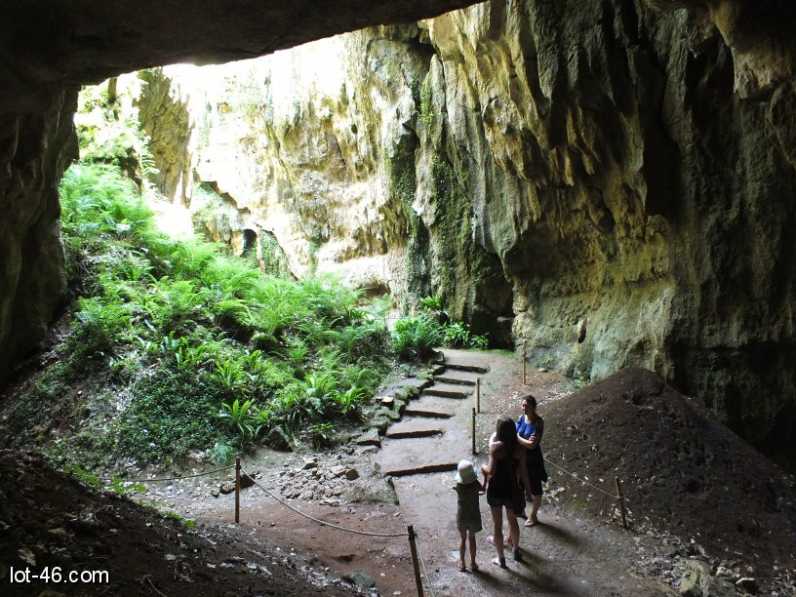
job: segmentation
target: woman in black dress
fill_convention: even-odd
[[[536,412],[537,401],[534,396],[528,394],[522,398],[523,413],[516,423],[517,440],[525,451],[525,461],[527,473],[527,478],[523,478],[526,490],[526,496],[532,503],[532,509],[530,517],[526,521],[525,526],[531,526],[539,523],[537,515],[541,504],[542,492],[542,484],[549,479],[545,468],[541,445],[540,445],[544,430],[544,421]]]
[[[492,562],[505,568],[504,542],[502,528],[503,508],[505,508],[509,526],[510,542],[513,547],[513,556],[516,561],[521,561],[521,553],[519,549],[519,526],[516,518],[523,510],[522,490],[518,480],[518,475],[523,448],[519,445],[514,421],[510,417],[504,416],[498,419],[495,432],[490,439],[490,452],[488,464],[482,467],[487,483],[487,501],[491,509],[494,527],[494,543],[499,557]]]

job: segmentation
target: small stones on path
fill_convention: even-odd
[[[365,487],[359,487],[356,482],[361,476],[359,470],[347,464],[339,463],[327,465],[323,462],[314,459],[311,466],[307,461],[303,466],[281,470],[271,482],[278,486],[281,493],[286,499],[300,499],[304,501],[318,501],[326,505],[339,506],[344,493],[354,496],[367,493]],[[360,483],[367,484],[364,480]]]
[[[359,446],[375,446],[380,447],[381,441],[378,431],[374,429],[370,429],[357,437],[354,441],[355,444]]]
[[[217,498],[219,493],[226,495],[235,492],[235,479],[229,479],[222,483],[217,490],[212,490],[210,494]],[[256,472],[251,475],[245,474],[241,475],[240,482],[240,486],[241,490],[251,487],[255,484],[255,479],[260,478],[260,472]]]
[[[360,571],[355,571],[348,575],[344,575],[342,578],[363,589],[368,589],[376,586],[376,583],[374,579],[364,572]]]

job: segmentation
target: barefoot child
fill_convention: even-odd
[[[484,490],[478,479],[472,463],[463,459],[458,465],[455,479],[457,483],[455,487],[458,499],[457,506],[457,525],[461,536],[460,549],[460,568],[462,572],[466,571],[465,556],[466,539],[469,538],[471,569],[477,572],[475,533],[482,530],[482,524],[479,503],[479,496]]]

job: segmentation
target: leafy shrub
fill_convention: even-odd
[[[358,306],[359,294],[331,278],[319,277],[298,282],[265,276],[248,261],[223,255],[220,246],[202,241],[176,242],[156,230],[152,213],[138,194],[137,187],[107,163],[73,165],[62,180],[63,234],[76,273],[84,277],[78,286],[85,295],[76,305],[71,346],[79,360],[90,357],[110,368],[112,382],[125,385],[126,408],[106,435],[87,437],[85,447],[116,456],[133,456],[143,462],[183,456],[191,449],[259,441],[275,428],[284,436],[330,417],[352,416],[377,387],[385,371],[390,347],[385,326]]]
[[[241,402],[238,398],[231,403],[224,403],[218,417],[227,422],[233,434],[237,435],[237,441],[239,446],[244,447],[253,441],[259,434],[258,418],[252,400],[248,400]]]
[[[430,356],[433,352],[434,347],[439,346],[443,339],[442,331],[439,325],[432,319],[424,314],[414,317],[404,318],[396,321],[393,333],[393,348],[401,358],[415,358],[424,359]]]
[[[417,316],[399,319],[396,323],[392,338],[393,348],[401,358],[408,359],[417,358],[422,359],[426,358],[432,354],[434,346],[442,345],[454,348],[467,348],[484,349],[488,348],[488,340],[486,336],[472,334],[466,323],[450,321],[448,316],[439,297],[433,296],[420,299],[421,314]]]
[[[98,489],[101,487],[102,483],[97,475],[79,465],[71,464],[65,467],[64,472],[74,477],[85,486],[94,489]]]
[[[437,296],[428,296],[420,299],[419,304],[420,308],[427,311],[443,311],[443,305],[441,297]]]
[[[211,458],[214,463],[220,466],[227,465],[233,462],[237,452],[233,446],[224,441],[217,441],[214,445],[210,453]]]
[[[79,301],[75,320],[73,326],[73,333],[70,339],[73,357],[77,359],[88,358],[99,353],[111,353],[114,345],[118,340],[120,335],[130,327],[130,314],[123,304],[111,301],[105,302],[98,298],[86,298]]]
[[[335,429],[334,424],[327,422],[323,423],[317,423],[309,426],[305,432],[302,435],[304,439],[309,441],[315,449],[321,449],[329,447],[333,444],[333,440]]]
[[[109,490],[120,496],[127,496],[137,494],[142,494],[147,492],[147,488],[144,484],[139,482],[133,483],[124,481],[121,477],[113,476],[111,480]]]

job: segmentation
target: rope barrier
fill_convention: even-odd
[[[619,500],[620,498],[619,496],[610,493],[593,484],[588,481],[577,476],[577,474],[568,471],[561,466],[545,457],[544,460],[546,463],[550,464],[561,471],[571,476],[582,483],[591,487],[597,491],[602,493],[611,498]]]
[[[242,472],[252,479],[253,483],[260,489],[276,501],[296,513],[323,526],[325,526],[349,533],[366,536],[388,538],[406,537],[409,535],[405,532],[397,533],[377,533],[352,529],[321,520],[302,511],[278,497],[259,483],[246,471],[242,468]]]
[[[147,479],[143,478],[135,479],[126,479],[119,477],[113,477],[109,478],[105,477],[100,477],[99,480],[105,482],[113,482],[117,480],[124,482],[138,482],[142,483],[161,482],[185,479],[195,478],[210,475],[232,468],[236,465],[230,465],[201,473],[192,475],[161,478],[151,478]]]

